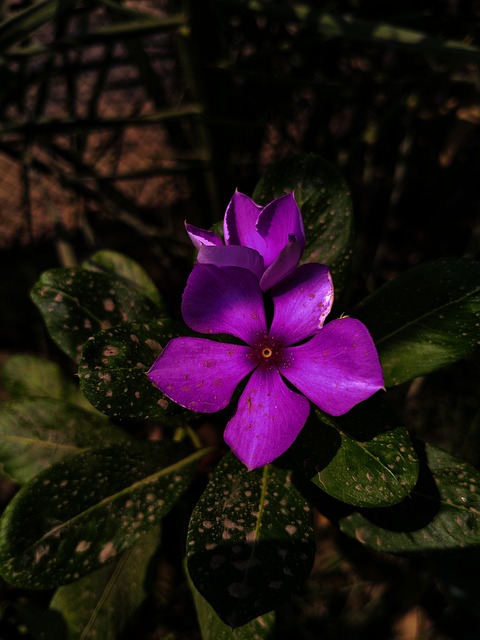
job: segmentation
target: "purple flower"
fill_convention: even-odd
[[[263,292],[272,287],[295,268],[305,247],[305,236],[302,217],[295,200],[293,193],[277,198],[264,207],[258,205],[249,197],[237,191],[233,196],[226,210],[224,218],[224,233],[225,243],[213,232],[200,229],[186,223],[186,229],[194,245],[199,251],[197,259],[199,263],[216,265],[220,267],[237,266],[249,269],[257,275]]]
[[[360,321],[350,318],[340,318],[323,325],[333,303],[333,286],[328,268],[323,265],[308,263],[297,268],[272,291],[274,308],[273,317],[269,327],[261,289],[256,276],[248,269],[201,264],[195,266],[190,276],[183,296],[182,309],[184,320],[191,329],[206,334],[229,334],[241,340],[244,344],[225,343],[197,337],[181,337],[171,340],[148,372],[149,378],[174,402],[193,411],[211,413],[227,407],[238,384],[250,374],[233,415],[226,427],[224,439],[241,461],[251,470],[274,460],[291,446],[307,420],[311,401],[326,413],[336,416],[344,413],[383,387],[383,377],[376,350],[368,330]]]

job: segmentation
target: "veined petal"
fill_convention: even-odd
[[[265,242],[265,249],[261,252],[263,256],[266,267],[269,267],[275,260],[281,251],[289,242],[289,236],[294,235],[301,246],[300,255],[305,247],[305,235],[303,222],[301,214],[294,197],[293,193],[289,193],[274,200],[265,206],[258,217],[257,228],[258,232]]]
[[[291,235],[289,239],[289,243],[282,249],[274,261],[265,271],[260,281],[260,285],[263,291],[265,291],[273,287],[289,274],[297,265],[303,250],[302,246],[295,236]]]
[[[224,223],[224,231],[225,243],[228,245],[239,245],[248,247],[256,250],[262,255],[265,247],[265,243],[261,236],[257,233],[256,225],[259,214],[262,210],[262,207],[258,205],[250,198],[244,194],[236,191],[230,201],[225,212]]]
[[[384,387],[383,375],[374,343],[366,327],[360,321],[350,318],[342,318],[329,323],[324,327],[309,341],[301,345],[284,349],[284,362],[279,366],[281,374],[322,410],[331,415],[336,416],[346,413],[354,406]]]
[[[227,406],[237,385],[255,366],[255,362],[249,357],[250,347],[216,342],[207,339],[190,337],[178,337],[168,342],[163,351],[147,373],[151,381],[168,397],[176,403],[192,411],[209,413],[219,411]]]
[[[259,281],[264,271],[264,265],[262,256],[255,250],[247,247],[231,245],[227,246],[204,246],[200,247],[197,258],[198,263],[205,264],[212,264],[219,267],[234,266],[248,269],[257,276]]]
[[[194,246],[199,249],[203,246],[222,246],[223,244],[222,240],[212,231],[204,230],[187,223],[185,223],[185,228]]]
[[[256,276],[249,270],[237,267],[229,267],[221,268],[208,264],[196,264],[189,276],[182,300],[182,314],[187,325],[192,329],[201,333],[214,334],[225,333],[233,335],[252,345],[258,338],[259,334],[265,334],[267,327],[262,293]]]
[[[327,266],[314,263],[306,263],[298,267],[277,286],[271,291],[274,302],[274,316],[270,332],[272,336],[281,340],[287,345],[291,345],[315,334],[323,325],[324,321],[331,309],[334,297],[334,290],[330,272]]]
[[[224,435],[225,442],[229,445],[236,455],[250,470],[269,463],[285,452],[292,444],[305,424],[310,408],[308,400],[288,388],[275,367],[269,368],[259,367],[253,372],[240,398],[235,414],[228,423]]]

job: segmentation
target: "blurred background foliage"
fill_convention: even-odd
[[[358,241],[349,295],[350,304],[414,264],[442,256],[480,257],[479,173],[480,169],[480,4],[477,0],[331,0],[296,3],[283,0],[18,0],[0,3],[0,293],[3,303],[0,319],[1,359],[16,351],[44,352],[61,361],[61,356],[48,341],[28,292],[44,268],[78,264],[97,249],[116,249],[139,261],[158,283],[175,318],[193,253],[183,228],[184,219],[205,228],[220,219],[235,187],[249,195],[268,164],[293,152],[315,152],[338,166],[352,190]],[[325,520],[318,521],[321,552],[301,611],[283,611],[285,637],[289,637],[288,615],[303,622],[294,637],[355,638],[476,638],[472,625],[478,626],[473,595],[454,588],[456,560],[442,569],[448,587],[438,588],[430,564],[374,555],[337,536]],[[427,438],[479,465],[478,356],[396,390],[406,426],[416,435]],[[195,624],[185,622],[181,587],[176,588],[174,564],[167,558],[155,607],[156,639],[175,628],[175,638],[196,637]],[[45,637],[31,607],[43,605],[4,586],[0,637]]]

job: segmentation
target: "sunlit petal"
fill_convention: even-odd
[[[257,220],[262,208],[246,195],[236,191],[227,207],[224,219],[224,231],[225,243],[228,245],[242,245],[257,250],[262,256],[266,244],[257,231],[256,226]]]
[[[309,413],[310,407],[308,400],[288,388],[275,367],[269,368],[259,367],[253,372],[241,396],[235,413],[227,425],[224,435],[225,442],[229,445],[236,455],[250,470],[269,463],[285,452],[293,443],[304,425]]]
[[[196,264],[189,277],[182,299],[182,314],[187,325],[192,329],[201,333],[212,334],[228,333],[235,336],[250,344],[255,342],[259,335],[266,333],[266,319],[262,293],[256,276],[249,270],[237,267],[229,267],[221,268],[208,264]]]
[[[274,336],[289,346],[313,335],[323,326],[324,322],[332,307],[334,295],[334,290],[331,275],[327,266],[314,263],[306,263],[296,269],[276,287],[271,291],[274,302],[274,316],[270,332]]]
[[[255,363],[249,355],[251,350],[245,346],[222,343],[202,338],[180,337],[170,341],[147,373],[151,381],[168,397],[176,403],[193,411],[210,413],[220,410],[227,406],[237,385],[255,367]]]
[[[194,226],[190,224],[185,223],[185,228],[194,246],[199,249],[203,246],[222,246],[223,244],[222,240],[212,231],[204,230]]]
[[[261,252],[264,258],[265,266],[268,267],[274,262],[280,252],[289,243],[289,236],[294,235],[301,246],[301,254],[305,246],[305,235],[302,217],[292,192],[274,200],[265,206],[258,217],[257,228],[258,234],[265,240],[265,248]]]
[[[354,406],[384,387],[383,376],[376,349],[368,330],[360,321],[350,318],[342,318],[328,323],[310,340],[298,346],[284,349],[284,359],[279,368],[282,374],[300,391],[326,413],[335,416],[346,413]]]

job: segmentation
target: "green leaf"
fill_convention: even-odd
[[[176,324],[169,320],[160,319],[146,324],[136,324],[126,323],[98,333],[85,344],[79,366],[80,384],[85,397],[101,412],[118,420],[141,420],[164,416],[171,403],[152,383],[145,375],[169,339],[181,333]]]
[[[35,3],[10,17],[0,23],[0,50],[3,52],[10,47],[32,37],[35,32],[53,19],[59,19],[62,14],[66,11],[71,10],[72,0],[66,2],[65,0],[44,0]]]
[[[51,337],[64,352],[75,360],[79,357],[82,347],[88,338],[99,331],[124,322],[138,322],[156,319],[160,314],[159,308],[150,300],[141,294],[136,287],[129,286],[119,277],[77,268],[58,268],[43,273],[33,289],[32,298],[42,314]]]
[[[134,260],[120,253],[110,250],[103,250],[96,253],[87,260],[83,265],[84,268],[95,271],[99,271],[107,274],[111,273],[124,280],[127,284],[135,286],[143,295],[153,301],[157,306],[162,307],[162,303],[160,295],[154,283],[142,267]]]
[[[330,267],[338,297],[345,283],[353,252],[354,232],[351,196],[346,182],[335,166],[318,156],[312,154],[289,156],[273,164],[262,177],[257,185],[253,194],[253,200],[264,205],[275,198],[292,191],[303,216],[307,243],[301,262],[319,262]]]
[[[386,388],[439,369],[472,353],[480,344],[480,262],[462,258],[448,258],[425,263],[408,270],[373,293],[355,308],[352,315],[366,324],[376,344],[383,370]]]
[[[231,627],[239,627],[276,608],[301,586],[308,576],[314,556],[314,541],[310,508],[292,482],[292,472],[269,465],[250,471],[230,452],[219,463],[190,520],[187,543],[188,570],[195,586],[224,622]]]
[[[69,455],[77,453],[82,449],[100,446],[126,440],[128,435],[120,429],[112,425],[102,416],[93,413],[80,407],[50,398],[24,398],[20,400],[5,402],[0,407],[0,461],[2,472],[19,484],[23,484],[51,465]]]
[[[62,585],[104,566],[133,544],[167,514],[189,485],[195,475],[198,462],[210,450],[201,450],[184,457],[186,448],[176,442],[131,442],[83,452],[67,458],[48,468],[20,490],[7,507],[0,522],[0,574],[10,583],[30,589],[45,589]]]
[[[187,570],[187,576],[189,584],[193,597],[203,640],[267,640],[272,639],[275,632],[275,612],[269,612],[236,629],[233,629],[222,621],[212,608],[195,587],[189,576]]]
[[[64,640],[92,639],[97,638],[104,640],[117,640],[132,620],[139,607],[146,597],[145,580],[148,567],[158,547],[160,538],[159,528],[155,527],[150,531],[143,535],[134,546],[127,550],[114,562],[68,585],[60,587],[54,595],[50,605],[51,610],[59,612],[67,624],[68,633],[63,636]]]
[[[480,472],[467,463],[428,444],[424,453],[420,452],[421,468],[418,482],[411,495],[398,505],[389,508],[365,510],[353,513],[340,521],[341,530],[373,549],[388,552],[421,552],[463,548],[480,545]]]
[[[4,388],[10,397],[16,398],[24,396],[31,396],[50,398],[65,401],[82,407],[94,412],[93,407],[80,392],[78,385],[68,378],[61,367],[56,363],[38,355],[18,354],[9,358],[5,363],[2,370],[1,380]]]
[[[345,415],[335,418],[319,412],[311,416],[291,450],[298,465],[314,484],[333,497],[351,505],[365,507],[388,506],[402,501],[415,485],[418,475],[418,461],[406,429],[400,425],[381,397],[374,397],[358,405]]]

